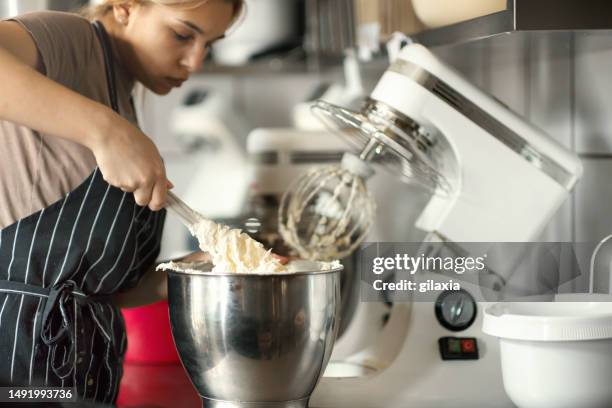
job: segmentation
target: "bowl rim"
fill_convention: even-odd
[[[307,275],[317,275],[335,273],[343,271],[345,266],[341,265],[337,267],[327,270],[321,270],[289,272],[277,272],[255,273],[231,272],[222,272],[200,271],[193,270],[187,271],[178,271],[170,269],[166,270],[168,274],[183,275],[206,276],[214,277],[217,276],[242,277],[251,277],[255,278],[272,277],[283,277]]]

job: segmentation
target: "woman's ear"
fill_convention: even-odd
[[[133,5],[131,2],[124,2],[126,3],[115,4],[113,7],[113,14],[116,22],[121,25],[126,25],[128,24]]]

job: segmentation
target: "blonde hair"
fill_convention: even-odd
[[[101,4],[89,7],[85,7],[80,13],[90,20],[94,20],[103,16],[110,12],[114,6],[127,3],[135,3],[144,4],[151,3],[165,6],[176,7],[180,7],[186,9],[196,8],[203,4],[204,4],[212,0],[102,0]],[[243,14],[245,7],[244,0],[220,0],[233,5],[233,19],[232,24],[236,22]]]

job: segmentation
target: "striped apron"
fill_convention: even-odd
[[[125,325],[119,309],[110,302],[110,295],[135,286],[144,273],[152,266],[159,252],[165,211],[153,212],[136,204],[131,193],[127,193],[106,183],[98,167],[84,182],[62,199],[0,231],[0,386],[34,386],[75,387],[78,398],[113,404],[117,396],[126,346]],[[111,52],[107,35],[102,25],[96,22],[94,26],[104,49],[108,88],[113,109],[118,112]]]

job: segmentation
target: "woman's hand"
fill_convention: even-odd
[[[136,203],[141,206],[148,206],[153,212],[165,207],[167,190],[173,186],[167,179],[164,163],[156,146],[146,135],[124,118],[110,110],[107,118],[90,139],[88,146],[92,151],[104,178],[108,183],[127,192],[133,192]]]
[[[289,258],[273,253],[271,255],[279,261],[282,265],[286,265],[289,261]]]
[[[201,262],[211,262],[212,260],[209,254],[205,252],[200,251],[196,251],[181,258],[176,260],[176,262],[188,263]]]

